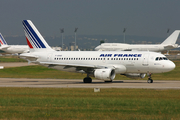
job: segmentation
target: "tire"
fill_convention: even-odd
[[[83,82],[86,83],[92,83],[92,79],[89,77],[87,77],[83,79]]]

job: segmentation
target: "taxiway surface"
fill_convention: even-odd
[[[0,78],[0,87],[23,87],[48,88],[134,88],[153,89],[180,89],[180,81],[170,81],[154,80],[154,83],[147,83],[147,81],[145,80],[116,80],[111,83],[105,83],[104,81],[98,80],[93,80],[93,82],[91,83],[83,83],[83,81],[79,79],[36,79],[18,78]]]

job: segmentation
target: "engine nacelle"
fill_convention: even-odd
[[[135,79],[142,78],[143,78],[147,75],[143,73],[128,73],[126,74],[121,74],[123,75],[130,78],[137,78]]]
[[[113,69],[95,69],[94,73],[94,77],[98,79],[112,81],[115,77],[115,70]]]

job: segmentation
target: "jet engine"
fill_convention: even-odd
[[[112,81],[115,77],[115,70],[113,69],[95,69],[94,73],[94,77],[98,79],[109,81]]]
[[[128,73],[126,74],[120,74],[125,76],[126,76],[126,77],[138,79],[139,78],[143,78],[147,75],[143,73]]]

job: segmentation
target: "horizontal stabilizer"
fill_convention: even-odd
[[[10,47],[11,46],[5,45],[4,47],[4,45],[0,47],[0,50],[6,49]]]

